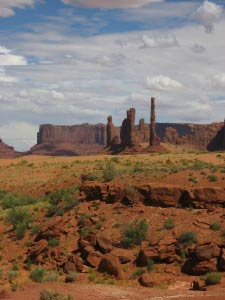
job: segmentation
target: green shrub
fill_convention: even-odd
[[[94,281],[96,279],[97,275],[94,269],[90,268],[88,270],[88,277],[89,281]]]
[[[134,270],[131,275],[130,278],[131,279],[135,279],[145,273],[145,270],[140,268],[139,268],[135,270]]]
[[[178,241],[186,246],[190,246],[191,244],[196,243],[198,242],[197,235],[195,232],[185,232],[183,233],[179,236]]]
[[[208,273],[205,278],[205,280],[204,280],[206,285],[213,285],[218,284],[221,280],[222,277],[220,273],[218,272],[210,272],[212,273]]]
[[[11,210],[10,210],[6,217],[5,221],[13,226],[13,228],[16,232],[16,235],[17,239],[21,239],[24,237],[26,230],[29,226],[32,221],[32,218],[30,214],[27,210],[20,208],[15,208]]]
[[[212,231],[216,231],[220,230],[221,226],[218,222],[215,221],[210,224],[210,228]]]
[[[214,182],[218,181],[218,180],[217,176],[213,175],[209,175],[207,178],[210,182]]]
[[[8,277],[9,281],[11,281],[18,277],[20,273],[19,272],[14,270],[10,270],[8,273]]]
[[[53,237],[49,239],[48,242],[48,246],[52,248],[59,246],[60,242],[56,237]]]
[[[125,228],[122,233],[122,244],[123,246],[128,248],[136,245],[140,245],[147,237],[148,230],[149,226],[145,218],[140,220],[136,220],[126,225]]]
[[[87,226],[83,227],[80,231],[80,236],[83,237],[84,237],[93,232],[93,229],[90,227]]]
[[[103,181],[105,182],[109,182],[113,180],[116,176],[116,172],[117,173],[115,168],[114,165],[115,164],[113,164],[109,162],[108,162],[102,172]]]
[[[164,229],[169,230],[173,229],[175,227],[174,220],[171,218],[169,218],[165,220],[163,227]]]
[[[51,271],[45,276],[44,281],[51,282],[56,282],[58,280],[59,274],[57,272]]]
[[[40,292],[40,296],[39,300],[71,300],[73,299],[71,295],[67,295],[59,294],[59,293],[44,289]]]
[[[37,234],[40,230],[41,226],[40,228],[40,225],[35,225],[31,227],[30,231],[32,236]]]
[[[37,267],[37,268],[31,271],[30,276],[31,280],[35,282],[42,282],[44,278],[45,273],[45,269],[42,267]]]

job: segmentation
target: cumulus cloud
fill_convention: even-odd
[[[27,63],[26,58],[22,56],[15,54],[14,54],[12,50],[8,49],[5,47],[0,46],[0,66],[9,66],[22,65],[26,65]]]
[[[10,145],[12,145],[19,151],[24,151],[28,149],[36,143],[36,134],[38,130],[38,126],[30,123],[22,122],[12,122],[2,125],[0,125],[0,138],[6,143]]]
[[[14,9],[19,8],[21,9],[26,7],[27,6],[32,6],[35,4],[35,0],[1,0],[0,3],[0,17],[10,17],[14,15],[15,13]]]
[[[205,29],[207,33],[211,33],[214,29],[214,24],[222,19],[223,15],[224,15],[224,11],[223,7],[207,0],[205,0],[202,5],[198,8],[194,15],[194,17],[198,23],[202,25]]]
[[[65,4],[69,4],[82,6],[87,7],[93,7],[110,9],[123,8],[136,8],[141,7],[145,5],[153,3],[157,3],[164,2],[164,0],[62,0]]]
[[[192,52],[199,54],[201,54],[205,52],[206,50],[206,48],[202,45],[195,43],[197,44],[194,44],[191,48]]]
[[[4,68],[0,68],[0,82],[3,83],[15,83],[17,81],[16,78],[9,76],[6,75]]]
[[[225,73],[220,74],[216,75],[215,75],[212,80],[212,86],[216,88],[223,89],[225,89]]]
[[[151,77],[147,77],[146,82],[147,87],[150,89],[160,91],[174,91],[180,89],[182,86],[182,84],[178,81],[172,79],[166,76],[160,75],[159,76]]]
[[[156,36],[150,36],[145,34],[142,38],[143,44],[142,48],[150,48],[163,47],[167,48],[168,47],[175,47],[179,46],[179,43],[174,35]]]

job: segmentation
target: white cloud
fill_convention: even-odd
[[[145,34],[142,38],[143,42],[143,46],[144,48],[148,48],[165,47],[165,48],[170,47],[175,47],[179,46],[179,42],[177,40],[175,36],[171,35],[159,36],[161,35],[155,36],[150,36]]]
[[[11,146],[12,145],[19,151],[24,151],[28,149],[36,143],[36,134],[38,130],[38,126],[30,123],[22,122],[11,122],[0,126],[0,138],[6,143]]]
[[[212,85],[214,88],[225,89],[225,73],[221,73],[223,74],[215,75],[214,78],[212,80]]]
[[[10,17],[14,15],[15,13],[14,9],[19,8],[21,9],[26,7],[27,6],[32,6],[34,5],[36,0],[1,0],[0,3],[0,17]]]
[[[12,50],[8,49],[5,47],[0,46],[0,66],[5,66],[22,65],[26,65],[27,63],[26,58],[22,56],[14,54]]]
[[[16,78],[9,76],[7,76],[4,69],[2,68],[0,68],[0,82],[3,83],[15,83],[17,81]]]
[[[172,79],[166,76],[160,75],[159,76],[151,77],[147,77],[146,82],[147,88],[158,91],[175,91],[181,88],[182,86],[182,84],[178,81]]]
[[[82,6],[87,7],[94,7],[110,9],[121,8],[136,8],[141,7],[145,5],[153,3],[157,3],[164,2],[164,0],[62,0],[65,4],[69,4]]]
[[[201,54],[205,52],[206,50],[206,48],[204,46],[197,43],[195,43],[191,48],[191,49],[194,53]]]
[[[208,33],[212,32],[214,29],[214,24],[222,19],[223,15],[224,15],[224,11],[223,7],[207,0],[205,0],[202,5],[198,8],[194,15],[194,17],[198,23],[202,25]]]

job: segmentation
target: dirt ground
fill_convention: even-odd
[[[167,290],[154,289],[144,288],[122,287],[112,286],[85,284],[64,284],[52,283],[32,284],[26,287],[23,291],[19,291],[15,293],[10,294],[9,300],[39,300],[40,291],[44,289],[55,291],[62,294],[67,295],[71,295],[74,300],[166,300],[173,299],[184,300],[188,299],[199,300],[203,299],[206,300],[224,300],[225,289],[220,288],[220,290],[213,289],[209,291],[205,292],[196,292],[188,290],[188,283],[184,282],[180,282],[176,286],[172,286]]]

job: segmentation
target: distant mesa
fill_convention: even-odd
[[[19,152],[15,151],[13,147],[9,146],[2,141],[2,139],[0,139],[0,158],[12,158],[17,157],[21,154]]]
[[[121,126],[114,126],[112,116],[108,116],[107,121],[107,125],[103,124],[84,124],[68,126],[59,126],[48,124],[40,125],[37,135],[37,144],[32,147],[29,151],[22,154],[27,154],[59,156],[71,156],[86,155],[105,154],[110,153],[115,154],[120,153],[127,154],[147,152],[161,152],[165,150],[163,144],[164,143],[177,145],[192,146],[197,149],[203,150],[214,151],[225,150],[225,122],[208,124],[193,124],[171,123],[156,123],[156,100],[152,96],[150,104],[150,123],[145,123],[144,119],[141,118],[137,126],[135,120],[136,110],[134,107],[127,110],[126,117],[122,122]],[[13,148],[5,144],[0,139],[0,158],[20,156],[20,153],[16,152]]]

